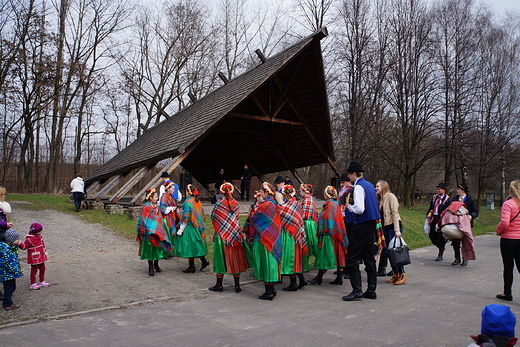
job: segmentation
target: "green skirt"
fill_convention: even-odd
[[[144,241],[140,241],[140,259],[143,260],[158,260],[165,259],[168,255],[169,257],[169,252],[165,251],[164,249],[160,247],[156,247],[152,246],[149,242]]]
[[[321,247],[316,257],[315,264],[315,268],[319,270],[335,269],[337,267],[336,258],[334,250],[334,243],[331,235],[324,235],[322,240]]]
[[[213,272],[219,274],[237,274],[246,271],[249,267],[249,257],[247,253],[247,245],[243,243],[235,247],[227,246],[216,233],[214,239],[213,268]]]
[[[260,240],[255,240],[253,244],[253,255],[255,267],[254,270],[254,275],[257,279],[262,280],[266,282],[275,282],[279,281],[280,277],[280,267],[274,256],[267,250]]]
[[[308,220],[305,220],[304,228],[306,236],[306,239],[309,251],[308,254],[309,256],[313,255],[315,256],[318,254],[319,250],[317,234],[317,225],[315,221],[311,219],[306,219]]]
[[[301,248],[297,246],[293,238],[284,230],[282,230],[282,247],[281,270],[281,275],[290,275],[296,273],[303,273],[303,252]]]
[[[180,257],[187,258],[194,258],[204,256],[207,254],[207,247],[205,242],[202,238],[201,233],[194,227],[189,223],[184,230],[183,234],[176,237],[175,246],[173,254]]]
[[[172,245],[173,247],[174,245],[174,244],[176,233],[176,229],[173,227],[170,229],[166,220],[166,219],[163,218],[163,226],[166,232],[168,239]]]

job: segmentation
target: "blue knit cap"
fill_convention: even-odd
[[[20,235],[16,230],[12,229],[8,229],[5,233],[5,238],[6,242],[11,243],[12,243],[17,240],[20,239]]]
[[[482,312],[481,333],[482,334],[507,337],[515,337],[515,333],[514,331],[516,323],[516,317],[509,307],[504,305],[490,304],[485,307]]]

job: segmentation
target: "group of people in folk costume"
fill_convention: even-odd
[[[224,274],[234,275],[235,291],[240,292],[240,273],[251,267],[256,278],[264,281],[265,291],[259,298],[263,300],[272,300],[276,295],[275,283],[280,283],[282,274],[288,276],[291,282],[283,291],[296,291],[309,284],[321,284],[324,273],[330,269],[336,269],[337,278],[331,284],[342,285],[345,268],[348,263],[348,241],[344,216],[345,211],[338,201],[338,191],[332,186],[327,186],[324,192],[325,203],[319,216],[314,202],[312,184],[301,184],[299,192],[301,200],[296,199],[297,191],[293,185],[287,184],[280,175],[275,181],[276,188],[266,181],[256,193],[244,226],[240,227],[238,202],[233,198],[233,184],[225,182],[219,187],[223,197],[215,203],[211,216],[215,231],[214,240],[214,271],[216,275],[216,284],[208,289],[212,291],[222,291]],[[149,276],[161,271],[158,261],[173,255],[189,259],[189,267],[182,272],[189,273],[195,272],[194,258],[200,258],[202,263],[201,271],[210,264],[205,257],[207,249],[204,239],[204,227],[205,217],[197,188],[187,185],[187,197],[180,215],[174,192],[178,189],[173,182],[166,180],[163,184],[165,192],[158,203],[157,192],[149,190],[138,222],[137,239],[140,243],[140,257],[149,261]],[[358,260],[366,257],[364,239],[362,240],[356,255],[355,266],[348,272],[356,278],[359,271]],[[314,265],[318,272],[316,277],[308,281],[304,278],[304,272],[309,271],[309,256],[316,256]],[[370,294],[363,297],[375,298],[375,286],[369,280]],[[358,293],[361,284],[356,282],[354,299],[364,295]],[[375,222],[370,234],[372,250],[375,232]],[[374,197],[376,212],[378,219],[377,201]],[[357,206],[353,204],[345,204],[350,209]],[[375,260],[371,264],[375,275]],[[353,299],[348,295],[345,300]]]
[[[145,201],[140,214],[137,225],[137,241],[139,241],[139,254],[141,260],[148,260],[149,270],[149,276],[154,276],[155,272],[161,272],[159,265],[159,260],[168,258],[173,255],[189,259],[189,267],[182,272],[189,273],[195,273],[194,258],[200,258],[202,264],[201,271],[209,265],[209,261],[204,257],[207,253],[207,247],[204,240],[205,218],[198,189],[189,183],[186,190],[187,197],[184,203],[182,214],[179,214],[177,203],[182,197],[176,184],[169,180],[165,180],[161,187],[161,199],[155,189],[150,189],[146,191]]]

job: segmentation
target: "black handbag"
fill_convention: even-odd
[[[394,242],[394,247],[388,249],[388,257],[393,268],[397,267],[401,267],[407,265],[411,263],[408,246],[403,244],[402,238],[398,238],[400,241],[400,246],[397,246],[397,241]]]

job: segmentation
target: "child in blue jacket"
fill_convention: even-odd
[[[13,305],[12,296],[16,288],[16,279],[22,277],[22,275],[18,255],[18,246],[21,242],[19,233],[13,229],[9,229],[5,231],[5,240],[0,242],[0,280],[3,284],[4,290],[4,296],[2,305],[5,310],[8,311],[14,310],[20,307],[16,305]]]

